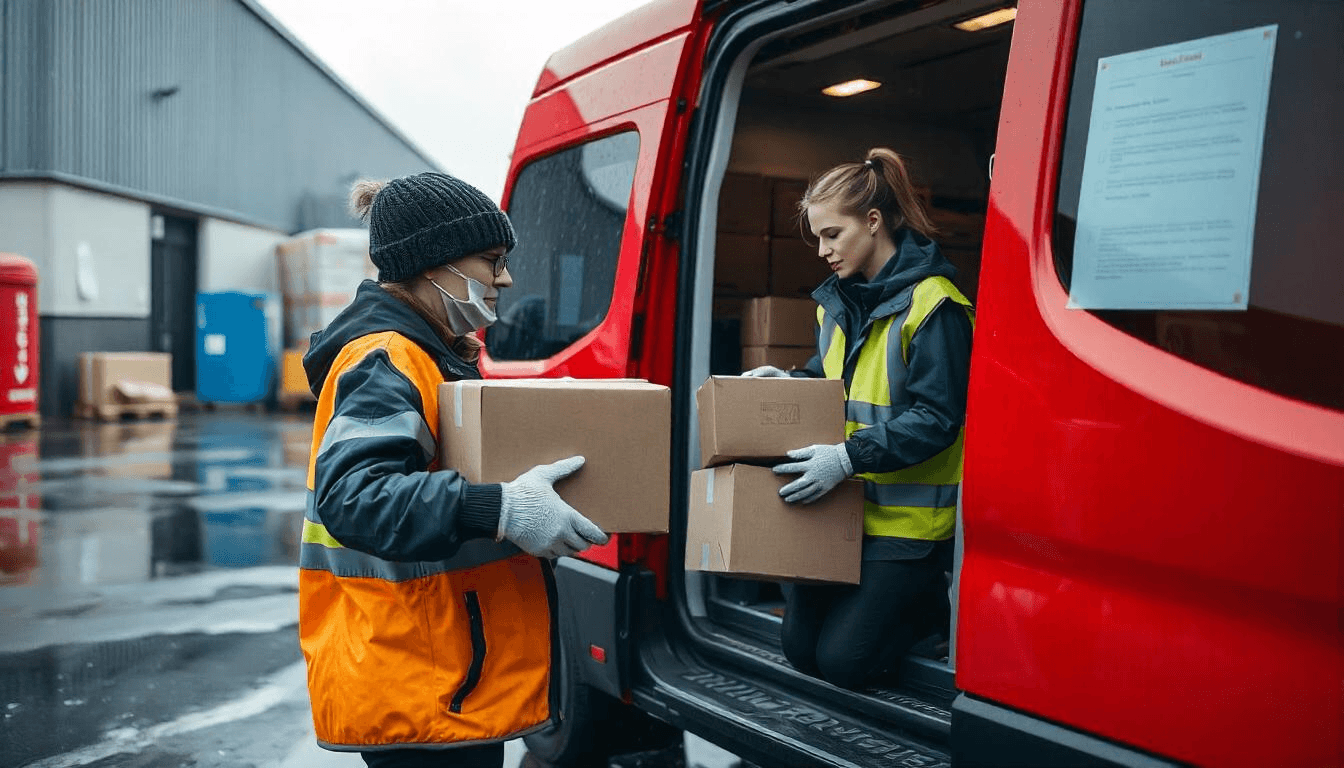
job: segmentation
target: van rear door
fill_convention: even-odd
[[[675,261],[657,251],[666,244],[654,236],[661,230],[680,167],[677,124],[686,111],[700,3],[696,0],[663,0],[644,6],[585,37],[550,58],[526,110],[514,152],[504,198],[519,240],[509,264],[515,287],[500,294],[499,321],[487,332],[488,353],[482,356],[481,371],[488,377],[570,376],[584,378],[639,376],[670,384],[670,349],[664,367],[643,352],[658,345],[664,326],[670,343],[673,295],[645,289],[650,285],[675,285]],[[646,329],[645,316],[659,317],[657,329]]]

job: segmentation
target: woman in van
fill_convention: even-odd
[[[327,749],[360,752],[369,766],[501,766],[504,741],[546,726],[551,716],[553,587],[547,559],[575,553],[608,537],[555,493],[551,485],[581,467],[582,456],[533,468],[510,483],[472,483],[437,462],[438,386],[445,381],[480,378],[475,362],[482,346],[472,333],[494,322],[497,291],[512,285],[506,262],[515,237],[507,216],[476,188],[446,174],[424,173],[384,183],[361,181],[353,189],[353,207],[370,225],[370,258],[378,268],[378,282],[364,281],[351,305],[314,338],[303,363],[318,401],[301,551],[300,630],[317,739]]]
[[[788,503],[812,503],[851,475],[863,478],[865,493],[863,563],[858,586],[794,586],[788,595],[782,631],[784,654],[796,668],[845,688],[861,688],[873,673],[891,670],[916,641],[945,626],[949,617],[944,572],[949,570],[962,462],[962,443],[973,319],[971,304],[948,280],[956,272],[930,237],[935,231],[901,157],[887,148],[874,148],[863,162],[845,163],[826,171],[808,188],[800,202],[801,221],[818,240],[818,254],[835,273],[811,294],[819,305],[818,353],[798,375],[844,380],[846,393],[846,441],[835,445],[810,445],[789,451],[790,461],[774,467],[776,474],[799,475],[779,491]],[[785,371],[765,365],[743,375],[788,376]]]

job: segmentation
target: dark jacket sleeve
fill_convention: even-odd
[[[450,558],[464,540],[496,533],[502,492],[499,484],[470,484],[454,470],[427,472],[437,447],[424,418],[420,392],[391,361],[384,350],[374,351],[355,365],[339,373],[334,409],[315,462],[314,485],[316,512],[329,533],[344,546],[391,561],[432,561]]]
[[[965,419],[971,347],[972,327],[965,308],[950,300],[945,300],[929,314],[910,342],[905,388],[912,405],[888,421],[854,432],[845,444],[855,472],[889,472],[922,462],[951,446],[957,439]]]

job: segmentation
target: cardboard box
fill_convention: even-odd
[[[777,237],[770,240],[770,295],[788,297],[807,297],[833,273],[823,259],[818,257],[816,247],[798,237]]]
[[[779,346],[810,347],[816,344],[817,314],[817,304],[812,300],[770,296],[750,300],[746,302],[742,316],[742,345],[747,346]]]
[[[733,464],[695,471],[691,476],[685,569],[791,581],[859,583],[862,562],[863,516],[863,489],[860,481],[845,481],[813,504],[788,504],[779,495],[779,490],[797,476],[776,476],[770,468]]]
[[[770,269],[769,258],[769,240],[761,235],[741,235],[719,233],[716,242],[714,277],[715,295],[762,296],[768,293]]]
[[[587,459],[583,468],[555,486],[561,497],[607,532],[639,532],[662,533],[668,531],[670,468],[670,392],[667,387],[634,380],[527,379],[452,382],[440,385],[440,464],[458,470],[471,482],[506,482],[535,466],[582,454]]]
[[[771,206],[771,235],[775,237],[799,237],[801,233],[798,205],[807,188],[807,182],[801,180],[783,179],[772,179]]]
[[[143,352],[126,352],[120,353],[94,352],[80,354],[79,359],[80,379],[79,404],[94,407],[123,404],[127,402],[116,393],[119,382],[141,382],[171,389],[171,355],[167,353]]]
[[[768,235],[771,218],[771,203],[769,183],[760,175],[729,173],[724,176],[720,191],[717,230],[722,233]]]
[[[754,346],[743,346],[742,351],[742,358],[741,366],[744,371],[766,365],[770,365],[788,371],[803,368],[817,352],[816,347]]]
[[[799,378],[765,378],[730,376],[711,376],[696,393],[702,467],[745,461],[756,463],[779,461],[790,450],[818,443],[836,444],[844,440],[845,409],[843,384],[840,380]]]

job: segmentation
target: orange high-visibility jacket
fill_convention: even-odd
[[[493,539],[499,513],[500,485],[467,483],[457,472],[437,467],[437,389],[441,381],[480,377],[475,368],[454,355],[420,317],[373,282],[364,282],[351,306],[314,339],[304,364],[318,400],[308,478],[308,501],[301,542],[299,627],[318,742],[328,749],[360,751],[410,747],[438,748],[505,741],[547,726],[552,716],[551,663],[556,647],[550,564]]]

